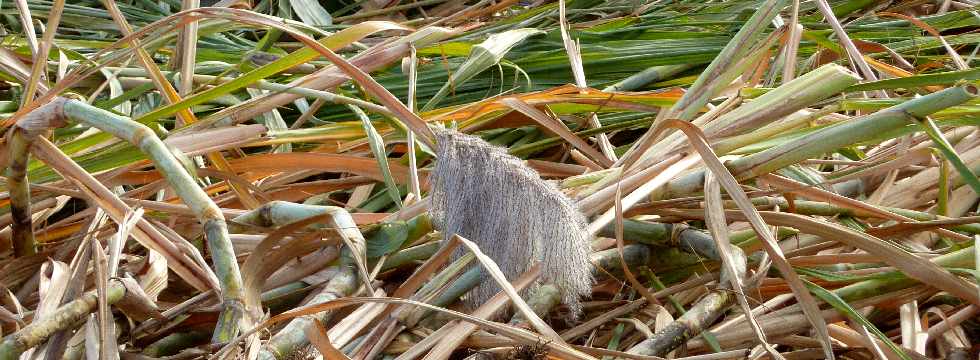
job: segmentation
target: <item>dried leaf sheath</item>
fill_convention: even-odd
[[[519,159],[506,153],[504,149],[492,145],[476,137],[445,129],[435,129],[438,161],[431,175],[432,187],[432,215],[436,224],[448,238],[454,234],[473,240],[496,262],[511,281],[530,268],[534,261],[542,261],[542,280],[557,286],[562,295],[562,301],[577,315],[581,309],[579,297],[591,293],[592,278],[589,260],[590,248],[585,219],[572,202],[552,184],[544,181]],[[483,281],[466,299],[468,306],[480,305],[499,291],[498,286],[489,281]]]

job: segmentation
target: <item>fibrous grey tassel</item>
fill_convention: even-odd
[[[589,264],[590,244],[586,228],[586,220],[569,198],[559,191],[555,185],[541,179],[538,174],[519,159],[477,137],[451,130],[435,129],[438,161],[431,175],[432,193],[431,211],[434,224],[444,232],[446,239],[455,234],[476,242],[482,250],[495,261],[510,281],[527,271],[537,260],[541,262],[541,280],[555,285],[561,291],[562,299],[574,316],[581,312],[579,297],[590,294],[593,281]],[[499,291],[499,286],[484,276],[484,281],[465,298],[467,305],[474,307],[483,303]]]

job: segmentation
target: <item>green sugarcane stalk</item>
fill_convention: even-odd
[[[189,330],[191,331],[174,332],[152,343],[143,350],[142,354],[152,357],[161,357],[170,356],[178,353],[182,350],[198,345],[209,339],[211,334],[205,330]]]
[[[704,131],[706,135],[713,138],[745,133],[743,136],[734,137],[738,141],[729,143],[722,149],[716,147],[716,152],[721,155],[742,146],[747,145],[769,137],[764,133],[770,130],[766,126],[758,132],[753,130],[771,122],[787,116],[843,91],[860,80],[854,73],[845,68],[835,64],[827,64],[758,97],[719,117],[705,126]],[[675,132],[653,146],[645,153],[648,157],[667,151],[672,151],[685,144],[686,138],[683,134]]]
[[[624,219],[623,240],[658,246],[675,246],[683,251],[716,261],[720,261],[720,257],[713,239],[709,234],[682,224],[654,223]],[[601,230],[598,235],[611,238],[615,237],[615,226],[611,224]]]
[[[257,209],[248,212],[233,219],[235,223],[267,227],[285,225],[315,216],[331,214],[334,225],[343,237],[349,238],[351,247],[344,248],[338,270],[324,288],[307,303],[312,305],[326,302],[352,295],[357,289],[359,272],[363,274],[367,271],[358,264],[357,257],[365,258],[365,240],[350,214],[344,209],[339,207],[298,204],[282,201],[272,201]],[[306,331],[317,321],[326,323],[332,316],[333,312],[322,312],[317,314],[294,319],[272,337],[261,349],[257,359],[266,360],[280,360],[288,357],[297,350],[304,348],[310,344]]]
[[[734,160],[728,166],[739,179],[747,179],[771,172],[799,162],[855,143],[874,138],[885,132],[892,131],[909,125],[910,120],[924,117],[953,106],[962,104],[980,95],[980,88],[972,84],[964,84],[910,100],[895,106],[855,119],[811,133],[794,140],[752,155]]]
[[[348,211],[342,207],[299,204],[283,201],[273,201],[233,219],[233,223],[268,227],[273,226],[281,226],[312,217],[329,214],[332,225],[348,246],[353,260],[359,269],[365,283],[368,284],[366,265],[357,259],[366,259],[366,240]]]
[[[478,267],[471,267],[463,272],[443,289],[424,302],[429,304],[441,307],[446,307],[456,301],[479,284],[481,280],[481,269]],[[433,311],[429,309],[419,307],[403,312],[399,315],[399,322],[410,328],[415,326],[425,319],[430,317]],[[428,295],[433,295],[425,293],[439,290],[441,283],[437,282],[439,277],[454,276],[465,269],[455,268],[451,265],[442,271],[421,289],[415,293],[421,295],[420,298],[424,298]],[[442,324],[429,324],[433,328],[441,327]]]
[[[195,180],[177,157],[148,126],[133,122],[130,118],[97,108],[83,102],[59,97],[40,107],[18,122],[17,126],[34,133],[65,125],[64,119],[73,120],[101,130],[131,143],[147,155],[177,194],[194,213],[203,226],[222,293],[223,309],[219,317],[212,340],[216,342],[227,342],[236,336],[245,310],[243,299],[242,278],[229,236],[224,216],[220,209],[204,191],[198,186]],[[29,207],[29,203],[17,205]],[[26,163],[26,155],[21,157]]]
[[[442,307],[450,305],[478,284],[480,280],[480,268],[470,268],[428,303]],[[543,317],[555,307],[560,304],[561,296],[557,288],[550,284],[542,284],[532,290],[526,301],[536,315]],[[590,257],[590,262],[595,265],[592,269],[593,276],[600,277],[608,273],[621,274],[622,265],[620,262],[618,249],[608,249],[603,251],[593,253]],[[623,257],[628,267],[637,267],[649,263],[651,256],[651,250],[649,246],[636,244],[631,244],[623,247]],[[408,326],[412,327],[431,314],[431,310],[418,308],[403,318],[403,322]],[[523,316],[516,312],[509,322],[513,324],[525,321]],[[436,324],[430,324],[436,329],[443,324]]]
[[[442,245],[442,241],[433,241],[403,249],[392,254],[387,258],[382,266],[381,271],[385,271],[400,267],[407,264],[427,259],[437,252]]]
[[[722,87],[729,85],[733,79],[745,70],[737,67],[749,66],[749,62],[742,61],[753,49],[754,44],[763,36],[771,21],[786,4],[786,0],[769,0],[760,5],[751,18],[744,23],[736,34],[706,68],[683,96],[667,112],[666,118],[676,118],[687,121],[692,120],[695,116]],[[619,166],[637,161],[643,162],[663,153],[663,144],[670,144],[674,142],[663,142],[655,143],[641,153],[637,147],[657,140],[654,128],[650,128],[629,150],[616,164]],[[621,174],[619,169],[606,176],[603,180],[596,184],[590,192],[597,190],[595,186],[607,186],[610,181]],[[675,133],[678,140],[680,135]]]
[[[860,78],[855,74],[844,67],[834,64],[827,64],[805,74],[725,114],[720,116],[709,124],[705,130],[706,134],[713,137],[725,137],[753,130],[758,127],[791,114],[837,93],[858,82]]]
[[[262,293],[260,300],[264,307],[268,308],[271,313],[277,313],[285,311],[292,308],[303,300],[309,293],[317,282],[310,282],[299,280],[274,288]],[[329,269],[321,272],[322,273],[328,273]]]
[[[836,112],[840,110],[840,105],[833,104],[812,112],[807,113],[799,112],[787,116],[784,121],[774,124],[756,129],[748,133],[725,138],[713,144],[713,147],[718,155],[727,154],[742,147],[772,138],[782,133],[802,127],[823,116]]]
[[[845,68],[834,64],[828,64],[791,81],[726,114],[707,124],[704,130],[707,135],[714,136],[721,134],[730,135],[759,127],[805,108],[842,91],[859,80],[854,74]],[[643,153],[635,153],[632,149],[619,163],[634,161],[642,163],[678,149],[685,144],[686,137],[678,132],[673,132],[663,139],[654,143]],[[590,186],[584,193],[592,193],[606,187],[620,175],[622,168],[613,168],[598,181]],[[720,155],[752,142],[757,142],[761,135],[752,132],[738,137],[737,142],[726,144],[727,148]],[[704,184],[702,176],[677,184],[700,189]],[[651,128],[636,144],[654,142]],[[673,189],[666,185],[663,190]],[[662,190],[655,193],[663,193]]]
[[[624,240],[655,246],[676,246],[683,251],[716,261],[722,261],[713,238],[705,232],[679,224],[655,223],[625,219],[624,224]],[[539,316],[543,316],[558,304],[557,294],[543,287],[530,296],[528,303]],[[622,273],[618,249],[609,249],[592,254],[591,259],[592,263],[608,272],[616,274]],[[633,267],[649,262],[651,249],[647,246],[634,244],[623,247],[623,254],[628,266]],[[735,298],[713,293],[702,301],[702,311],[724,311]],[[663,339],[673,339],[680,341],[676,336],[678,331],[695,329],[691,320],[672,327],[668,332],[654,348],[661,348],[671,342],[665,343]],[[755,233],[751,230],[731,234],[731,240],[733,244],[746,240]],[[602,229],[598,235],[608,237],[614,236],[614,229],[611,225]],[[516,314],[511,322],[520,322],[519,318]],[[599,276],[598,272],[594,269],[594,275]],[[703,317],[696,319],[704,320],[707,318]]]
[[[247,212],[234,218],[234,223],[265,227],[282,226],[316,216],[331,214],[335,222],[342,223],[340,230],[344,231],[352,237],[362,237],[356,225],[348,212],[341,207],[300,204],[283,201],[272,201],[259,208]]]
[[[310,343],[305,331],[313,325],[314,321],[325,322],[329,320],[335,312],[326,311],[311,315],[297,318],[292,320],[281,330],[271,337],[259,352],[258,359],[263,360],[280,360],[288,358],[292,353],[309,345]],[[349,256],[344,256],[347,260],[342,263],[339,270],[327,284],[322,291],[311,299],[308,304],[318,304],[349,296],[356,290],[358,282],[357,270]]]
[[[98,305],[98,296],[95,290],[86,293],[74,300],[60,307],[48,317],[37,319],[18,331],[5,337],[0,344],[0,360],[16,360],[25,351],[43,343],[54,333],[67,329],[75,325],[95,310]],[[126,288],[120,280],[113,279],[109,284],[106,290],[106,303],[114,304],[122,299],[126,294]]]
[[[593,253],[590,257],[591,263],[595,265],[592,269],[593,276],[600,278],[610,274],[619,276],[623,273],[622,268],[623,264],[620,261],[618,248],[612,248]],[[628,244],[623,247],[622,254],[627,266],[633,268],[643,266],[649,264],[653,258],[653,249],[649,246],[642,244]]]
[[[649,245],[657,247],[676,247],[681,250],[695,255],[715,261],[721,261],[717,248],[712,237],[704,231],[682,224],[660,223],[641,221],[629,219],[624,219],[623,237],[625,241]],[[752,229],[733,232],[729,235],[731,244],[742,244],[754,238],[756,234]],[[614,238],[614,226],[610,225],[600,230],[599,236]],[[783,238],[798,232],[781,227],[777,238]]]
[[[687,64],[667,65],[654,66],[632,75],[618,82],[603,89],[604,92],[629,91],[633,91],[651,83],[661,81],[685,71],[695,67],[698,64],[688,63]]]
[[[851,301],[874,296],[896,290],[904,289],[919,283],[918,281],[907,277],[897,277],[899,278],[874,279],[866,280],[842,287],[833,291],[833,292],[846,301]],[[974,246],[960,249],[928,260],[940,266],[950,268],[971,268],[975,267]]]
[[[833,126],[822,129],[758,153],[730,161],[726,165],[737,179],[742,180],[750,179],[853,144],[875,138],[884,133],[909,126],[912,119],[924,117],[950,107],[962,104],[975,98],[980,94],[980,88],[973,84],[962,84],[941,91],[907,101],[892,107]],[[666,185],[661,193],[669,193],[675,196],[680,196],[698,191],[703,183],[705,172],[701,170],[673,180]]]
[[[527,304],[532,311],[540,317],[544,316],[554,308],[560,304],[561,297],[558,288],[550,284],[544,284],[533,289],[531,295],[527,300]],[[508,324],[515,325],[527,322],[527,319],[519,312],[513,315]]]
[[[618,248],[612,248],[591,254],[590,261],[593,265],[592,270],[593,276],[597,278],[610,274],[622,277],[623,271],[623,264],[620,260],[620,253]],[[527,301],[528,306],[539,316],[543,317],[560,304],[560,295],[555,287],[548,283],[533,289]],[[651,261],[652,251],[649,246],[638,244],[631,244],[623,247],[622,255],[627,267],[634,268],[646,265]],[[509,322],[511,324],[518,324],[527,321],[520,313],[515,313]]]

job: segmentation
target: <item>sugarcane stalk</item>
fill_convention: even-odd
[[[657,247],[677,247],[684,251],[714,260],[720,260],[714,247],[712,238],[705,232],[682,224],[662,223],[642,221],[630,219],[624,219],[624,228],[623,237],[625,241],[651,245]],[[757,236],[754,230],[747,229],[733,232],[729,235],[732,244],[741,244]],[[610,225],[600,230],[599,236],[608,237],[614,237],[614,226]],[[794,230],[781,228],[777,237],[781,238],[798,233]]]
[[[860,80],[858,76],[845,68],[835,64],[827,64],[793,80],[727,113],[720,116],[709,124],[705,130],[705,134],[715,137],[725,137],[752,130],[761,125],[774,121],[842,91]]]
[[[746,132],[787,116],[829,97],[836,95],[860,80],[854,73],[836,64],[827,64],[758,97],[704,125],[704,133],[712,138],[729,136]],[[663,140],[651,147],[647,155],[654,155],[666,151],[672,151],[685,144],[686,138],[682,133],[672,133]],[[724,149],[716,148],[716,152],[721,155],[758,139],[760,135],[753,131],[737,138],[734,143],[728,143]],[[763,128],[762,133],[770,130]]]
[[[909,125],[911,120],[924,117],[950,107],[964,103],[980,95],[980,88],[972,84],[963,84],[904,102],[900,104],[877,112],[817,131],[758,153],[732,161],[728,166],[739,179],[753,178],[828,152],[856,143],[874,138],[886,132],[895,130]]]
[[[242,279],[222,211],[201,188],[176,156],[148,126],[134,122],[130,118],[100,109],[80,101],[63,98],[56,98],[19,122],[18,126],[36,131],[64,125],[64,119],[74,120],[104,131],[131,143],[147,155],[177,194],[194,213],[203,226],[214,267],[222,293],[223,306],[212,340],[216,342],[226,342],[235,337],[244,314]]]
[[[36,319],[31,323],[18,331],[5,337],[0,344],[0,360],[16,360],[25,351],[43,343],[53,334],[59,331],[67,329],[75,325],[95,310],[98,305],[98,296],[95,290],[85,293],[74,300],[60,307],[49,316],[41,319]],[[126,288],[120,280],[113,279],[107,287],[105,301],[109,304],[113,304],[121,300],[126,295]]]
[[[427,303],[442,307],[448,306],[479,284],[481,277],[479,268],[470,268],[456,279]],[[560,291],[550,284],[542,284],[531,290],[527,302],[536,315],[543,317],[560,303],[561,299]],[[591,263],[595,265],[592,269],[593,276],[598,277],[608,273],[621,273],[618,250],[613,248],[591,254]],[[630,244],[623,248],[623,252],[627,265],[632,267],[647,264],[651,258],[650,248],[645,245]],[[404,315],[402,321],[410,328],[432,313],[430,309],[418,308]],[[521,314],[515,313],[510,320],[511,324],[525,321]],[[437,328],[443,324],[434,324]]]
[[[330,214],[333,220],[338,225],[338,230],[353,238],[363,237],[357,227],[350,214],[342,207],[300,204],[283,201],[271,201],[258,208],[247,212],[232,219],[233,223],[265,227],[273,227],[286,225],[312,217],[321,215]]]
[[[654,223],[626,219],[624,223],[624,239],[644,244],[658,246],[670,246],[676,243],[679,249],[715,261],[721,261],[719,253],[712,237],[705,232],[680,224]],[[596,268],[592,268],[595,277],[605,272],[616,274],[621,274],[621,265],[619,259],[618,249],[609,249],[591,254],[591,262],[605,271],[600,273]],[[541,286],[534,291],[529,298],[528,302],[539,316],[543,316],[558,304],[557,295],[545,286]],[[649,246],[634,244],[624,247],[623,254],[628,266],[637,266],[648,263],[651,255]],[[614,229],[608,226],[599,233],[600,236],[612,236]],[[742,238],[741,234],[732,234],[733,243],[736,243],[735,238]],[[514,323],[519,322],[520,318],[516,314],[510,322]],[[743,233],[748,235],[751,231]]]
[[[875,296],[892,291],[903,289],[919,283],[918,281],[908,277],[895,277],[897,278],[871,279],[862,281],[836,289],[833,292],[846,301],[851,301]],[[929,261],[946,268],[971,268],[975,267],[976,260],[973,255],[975,245],[929,259]]]
[[[241,215],[232,220],[235,223],[267,227],[285,225],[315,216],[330,214],[333,224],[341,235],[349,240],[348,247],[344,249],[337,272],[318,294],[311,298],[308,303],[314,305],[349,296],[357,289],[358,274],[366,275],[366,268],[357,260],[365,258],[365,240],[350,214],[344,209],[339,207],[298,204],[281,201],[272,201],[259,208]],[[330,319],[332,312],[322,312],[317,314],[294,319],[272,337],[260,350],[257,358],[262,360],[285,359],[298,350],[310,345],[305,331],[317,321],[324,322]]]
[[[745,22],[729,42],[705,69],[684,95],[668,110],[666,118],[676,118],[686,121],[692,120],[695,116],[721,88],[729,85],[740,72],[733,69],[739,62],[746,57],[758,40],[762,38],[771,21],[785,5],[788,0],[768,0],[757,8],[752,17]],[[638,140],[624,156],[617,162],[617,166],[631,163],[639,159],[644,159],[659,154],[661,150],[656,147],[651,147],[639,152],[638,146],[654,141],[654,126]]]
[[[6,173],[7,183],[10,197],[12,225],[12,232],[11,239],[15,257],[23,257],[37,254],[37,247],[33,232],[31,208],[31,198],[27,173],[27,166],[29,159],[29,150],[30,146],[23,129],[16,127],[10,131],[7,144],[10,156],[10,161]]]
[[[677,246],[680,250],[701,256],[716,261],[721,260],[712,238],[709,234],[682,224],[654,223],[626,219],[624,223],[624,229],[623,236],[624,240],[659,246]],[[599,236],[614,237],[614,226],[610,224],[601,230]]]
[[[454,293],[453,288],[458,288],[461,283],[471,283],[464,278],[473,276],[474,272],[470,265],[475,257],[471,254],[466,254],[461,257],[453,261],[437,273],[431,276],[427,282],[414,291],[411,298],[423,299],[432,304],[439,304],[436,306],[446,306],[457,299],[464,294],[466,290],[456,290],[461,291],[454,296],[450,295],[447,298],[447,293]],[[414,326],[417,321],[409,320],[404,319],[412,319],[413,315],[408,315],[403,313],[399,316],[406,325],[410,326]],[[409,312],[420,313],[428,313],[428,309],[422,308],[408,308]],[[423,316],[415,316],[416,320]],[[442,296],[443,300],[435,299]]]
[[[835,104],[826,106],[816,111],[801,110],[784,118],[784,120],[769,126],[761,127],[747,133],[722,139],[712,145],[717,154],[727,154],[742,147],[772,138],[784,132],[792,130],[804,126],[821,117],[839,111],[841,106]]]
[[[854,302],[859,302],[865,299],[871,299],[914,286],[920,282],[907,277],[888,277],[864,280],[833,290],[836,295],[853,306],[858,307]],[[766,333],[774,337],[800,331],[810,324],[805,320],[797,304],[780,310],[780,313],[773,313],[762,316],[758,319],[764,328],[771,329]],[[940,266],[954,268],[971,268],[975,267],[974,246],[965,248],[930,259],[930,261]],[[750,329],[735,322],[729,331],[716,334],[719,342],[723,346],[728,346],[750,340],[754,336]],[[841,315],[833,309],[823,311],[825,318]],[[697,347],[703,345],[700,340],[695,339],[687,344]],[[775,324],[790,325],[791,326],[775,326]]]
[[[313,284],[301,280],[296,281],[274,288],[262,293],[260,300],[264,307],[268,308],[271,313],[277,313],[287,310],[300,303],[309,293],[312,289]]]
[[[822,129],[763,151],[730,161],[726,165],[739,180],[750,179],[853,144],[875,138],[884,133],[909,126],[912,119],[924,117],[950,107],[964,103],[980,95],[980,88],[973,84],[960,84],[960,85],[907,101],[889,108],[836,125]],[[674,196],[680,196],[693,193],[699,190],[704,181],[705,171],[701,170],[673,180],[664,186],[662,193],[668,193]]]
[[[9,133],[8,138],[9,163],[7,171],[8,188],[10,193],[12,224],[12,239],[15,257],[35,255],[37,250],[33,232],[31,212],[31,200],[27,175],[27,166],[29,159],[30,139],[46,133],[50,128],[64,126],[65,118],[63,111],[63,101],[57,100],[38,107],[28,114],[22,117],[13,127]]]
[[[474,267],[468,269],[451,282],[445,289],[435,294],[435,296],[426,302],[432,305],[442,307],[446,307],[458,300],[465,294],[477,286],[481,280],[481,269]],[[400,322],[409,327],[413,327],[432,314],[432,310],[424,308],[415,308],[400,314]],[[430,324],[432,328],[440,328],[443,324]]]
[[[666,65],[654,66],[632,75],[618,82],[603,89],[604,92],[629,91],[634,91],[648,84],[664,80],[694,67],[699,64],[689,63],[684,64]]]
[[[662,357],[686,342],[690,338],[700,333],[728,309],[732,304],[734,299],[731,291],[726,289],[717,289],[712,291],[679,318],[671,323],[651,337],[637,344],[627,351],[630,354]]]
[[[560,304],[561,297],[559,289],[553,285],[549,284],[544,284],[533,289],[526,303],[532,311],[540,317],[544,316],[554,308]],[[510,324],[514,325],[526,322],[526,318],[521,313],[515,313],[509,322]]]
[[[382,266],[382,271],[387,271],[410,263],[427,259],[437,252],[440,247],[442,246],[441,241],[433,241],[427,243],[403,249],[392,254],[387,258]]]
[[[675,224],[651,223],[626,219],[624,237],[627,240],[655,246],[670,246],[673,241],[677,241],[681,249],[714,260],[720,260],[714,245],[713,239],[705,233],[686,226],[676,232],[677,240],[671,240],[674,226],[684,226]],[[428,303],[438,306],[447,306],[478,284],[479,280],[479,269],[470,269],[454,281],[445,291],[441,292]],[[560,303],[560,295],[547,283],[533,289],[528,298],[528,304],[539,316],[543,316]],[[593,275],[598,277],[606,273],[621,274],[618,249],[609,249],[591,254],[591,263],[602,269],[593,268]],[[648,262],[651,257],[649,246],[633,244],[623,248],[624,258],[629,266],[639,266]],[[405,319],[407,324],[414,324],[431,312],[420,307]],[[609,226],[599,235],[606,236],[613,231]],[[515,314],[511,321],[513,323],[522,321],[519,315]]]
[[[769,0],[759,6],[751,18],[742,25],[739,31],[714,59],[680,100],[672,107],[671,112],[677,115],[681,120],[690,120],[714,95],[720,86],[727,86],[736,74],[730,74],[723,79],[719,77],[729,71],[731,67],[746,56],[756,41],[762,38],[771,21],[786,4],[787,0]]]
[[[152,357],[161,357],[173,355],[178,353],[182,350],[190,347],[198,345],[209,339],[211,335],[208,331],[195,330],[190,331],[174,332],[152,343],[143,350],[142,354]]]
[[[529,306],[538,316],[543,317],[560,304],[560,295],[555,287],[549,284],[544,284],[532,289],[527,302]],[[611,274],[619,276],[623,273],[618,249],[612,248],[591,254],[592,272],[595,277],[601,277],[607,274]],[[651,258],[651,250],[649,246],[636,244],[631,244],[623,247],[623,259],[628,267],[638,267],[649,263]],[[515,313],[509,322],[511,324],[518,324],[527,321],[520,313]]]
[[[361,260],[366,259],[366,241],[349,212],[343,208],[332,206],[327,206],[299,204],[283,201],[272,201],[256,209],[248,212],[233,219],[234,223],[262,226],[281,226],[312,217],[329,214],[333,226],[353,253],[353,260],[363,278],[365,284],[370,284],[366,276],[368,272],[365,264]]]
[[[292,320],[281,330],[274,335],[262,347],[257,358],[261,360],[280,360],[288,358],[292,353],[309,345],[309,340],[306,335],[306,329],[314,325],[314,321],[325,322],[331,318],[334,312],[327,311],[316,314],[297,318]],[[335,275],[325,286],[321,292],[313,297],[308,303],[310,305],[322,303],[349,296],[356,290],[358,281],[357,270],[349,256],[344,257],[348,260],[343,260],[339,270]]]

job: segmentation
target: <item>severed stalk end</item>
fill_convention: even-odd
[[[241,324],[245,315],[245,306],[242,301],[235,299],[224,299],[222,306],[222,310],[218,317],[212,337],[211,342],[215,344],[220,344],[229,342],[235,339],[238,335],[241,328]]]

